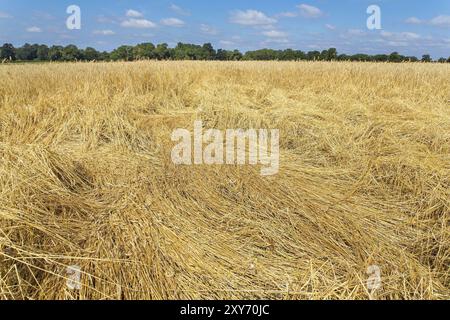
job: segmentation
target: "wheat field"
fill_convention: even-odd
[[[450,299],[450,65],[441,64],[387,64],[336,62],[144,62],[15,64],[0,65],[0,299]],[[173,128],[191,128],[195,119],[202,119],[205,128],[275,128],[280,130],[280,170],[276,176],[260,176],[258,166],[221,166],[217,165],[177,166],[170,160]],[[367,268],[379,266],[381,287],[369,291]],[[68,266],[79,266],[81,287],[73,289],[69,286]]]

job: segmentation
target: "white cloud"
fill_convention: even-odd
[[[395,41],[388,41],[387,44],[388,45],[392,47],[407,47],[409,44],[407,42]]]
[[[365,34],[365,32],[363,30],[359,29],[350,29],[346,32],[350,35],[355,36],[361,36]]]
[[[32,33],[38,33],[42,32],[42,29],[36,26],[34,26],[27,28],[26,31]]]
[[[450,16],[446,15],[440,15],[430,20],[430,24],[437,26],[450,27]]]
[[[115,33],[114,31],[110,30],[96,30],[92,33],[98,35],[114,35]]]
[[[325,24],[325,27],[330,30],[334,30],[337,28],[333,25],[329,24]]]
[[[217,35],[218,33],[217,29],[211,26],[205,24],[201,24],[200,27],[200,31],[203,33],[211,35]]]
[[[318,8],[310,5],[305,4],[301,4],[297,6],[300,10],[301,11],[301,15],[308,18],[317,18],[323,15],[322,11]]]
[[[100,15],[98,16],[97,17],[97,22],[102,23],[113,23],[116,21],[113,18],[105,16],[106,15]]]
[[[404,38],[408,40],[415,40],[421,38],[421,36],[415,33],[409,32],[403,32],[399,34]]]
[[[272,30],[268,31],[262,32],[262,34],[270,38],[284,38],[288,35],[284,32],[275,30]]]
[[[421,36],[415,33],[409,32],[393,32],[383,31],[380,33],[382,37],[392,41],[398,42],[401,41],[407,41],[416,40],[421,38]]]
[[[190,14],[190,12],[188,10],[184,9],[177,5],[173,4],[172,3],[169,7],[171,10],[180,15],[189,16]]]
[[[128,9],[130,10],[127,10],[126,15],[128,17],[135,18],[139,18],[143,17],[143,13],[140,12],[132,9]]]
[[[281,17],[293,18],[298,16],[299,15],[295,12],[283,12],[281,13],[276,16]]]
[[[185,25],[184,21],[181,20],[176,18],[166,18],[161,20],[161,24],[165,25],[166,26],[177,27],[181,27]]]
[[[155,28],[156,26],[156,24],[151,21],[144,19],[135,19],[134,18],[123,21],[121,24],[122,27],[133,28]]]
[[[274,43],[281,44],[285,44],[289,43],[289,40],[284,38],[279,39],[275,38],[270,38],[272,39],[267,39],[262,43],[265,44]]]
[[[220,40],[219,43],[224,46],[228,47],[236,45],[235,44],[235,42],[227,40]]]
[[[429,20],[422,20],[416,17],[411,17],[405,20],[405,23],[412,24],[424,24],[424,23],[440,27],[450,27],[450,16],[448,15],[440,15],[435,17],[428,21]]]
[[[34,17],[41,20],[53,20],[57,19],[51,14],[43,11],[34,11],[33,13],[33,17]]]
[[[276,27],[272,24],[268,24],[270,25],[262,25],[258,26],[258,29],[271,30],[275,28]]]
[[[405,22],[409,24],[421,24],[423,21],[415,17],[411,17],[405,20]]]
[[[381,34],[381,36],[386,37],[392,37],[393,35],[393,33],[392,32],[382,31]]]
[[[232,23],[249,26],[258,26],[269,25],[277,22],[277,20],[267,16],[262,12],[255,10],[248,10],[244,11],[238,10],[233,12],[230,20]]]
[[[12,16],[5,12],[0,11],[0,19],[3,19],[12,18]]]

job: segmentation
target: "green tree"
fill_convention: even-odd
[[[151,43],[141,43],[134,47],[133,52],[133,54],[136,59],[154,59],[155,57],[155,46]]]
[[[406,60],[410,62],[418,62],[419,60],[417,57],[413,56],[410,56],[406,57]]]
[[[83,52],[83,57],[84,59],[89,61],[98,60],[100,55],[98,51],[95,49],[91,47],[87,47]]]
[[[371,57],[369,55],[365,54],[355,54],[356,55],[352,55],[350,58],[351,61],[362,61],[360,62],[370,61],[371,59]]]
[[[62,60],[67,61],[72,61],[81,60],[83,56],[82,57],[82,52],[78,49],[76,45],[69,45],[65,47],[64,48],[62,52]]]
[[[50,49],[46,46],[48,45],[39,45],[37,48],[36,54],[36,58],[37,60],[44,61],[48,60],[49,50]]]
[[[218,49],[217,52],[209,42],[201,45],[180,42],[174,48],[170,48],[166,43],[159,44],[155,47],[152,43],[142,43],[135,46],[121,46],[115,49],[111,52],[98,52],[95,48],[89,47],[84,50],[80,50],[74,45],[69,45],[65,47],[57,46],[53,46],[49,48],[45,45],[41,45],[35,44],[31,45],[27,43],[20,47],[14,50],[15,56],[18,60],[49,60],[53,61],[96,60],[108,61],[113,60],[120,60],[131,61],[136,59],[181,60],[220,60],[224,61],[241,60],[279,60],[288,61],[309,60],[314,61],[318,60],[331,61],[335,60],[342,61],[366,61],[389,62],[402,62],[404,61],[415,62],[420,60],[413,56],[404,56],[395,51],[389,55],[383,54],[374,55],[360,54],[349,55],[343,54],[338,54],[336,48],[330,48],[321,52],[317,51],[310,51],[306,53],[300,50],[287,49],[283,50],[277,50],[266,48],[253,51],[248,51],[243,54],[238,50],[232,50]],[[11,52],[11,48],[4,45],[0,53],[4,56],[11,56],[7,52]],[[419,61],[432,62],[431,56],[427,54]],[[450,56],[447,61],[445,58],[439,58],[439,62],[450,61]]]
[[[424,54],[422,57],[421,61],[424,62],[432,62],[431,56],[428,54]]]
[[[205,43],[202,47],[203,50],[206,54],[205,58],[207,59],[205,60],[215,60],[216,58],[216,51],[211,44],[212,43]]]
[[[64,48],[61,46],[53,46],[49,48],[48,57],[49,60],[52,61],[60,61],[62,58],[62,53]]]
[[[110,54],[106,51],[102,51],[104,52],[99,53],[99,57],[98,59],[102,61],[108,61],[112,58],[110,58]]]
[[[133,49],[133,47],[131,46],[123,45],[116,49],[111,52],[111,59],[116,61],[119,60],[130,61],[134,60]]]
[[[335,48],[331,48],[327,50],[323,50],[320,54],[320,55],[319,59],[325,61],[329,61],[336,60],[337,58],[337,51]]]
[[[167,44],[165,43],[161,43],[163,44],[158,44],[154,51],[156,59],[161,60],[167,59],[171,57],[171,54]]]
[[[315,60],[319,60],[320,58],[320,52],[318,51],[309,51],[307,54],[307,59],[311,61]]]
[[[405,60],[403,56],[401,56],[398,52],[394,52],[389,55],[389,61],[392,62],[401,62]]]
[[[389,56],[385,54],[379,54],[377,55],[376,55],[372,57],[372,61],[381,62],[387,62],[389,60]]]
[[[335,48],[330,48],[328,51],[327,60],[329,61],[336,60],[337,58],[337,49]]]
[[[237,61],[242,60],[243,56],[241,52],[238,50],[236,49],[232,51],[227,51],[227,55],[228,59],[227,60],[233,61]]]
[[[0,49],[0,59],[3,60],[3,59],[14,60],[16,59],[16,51],[13,45],[9,43],[5,43]]]
[[[285,61],[291,61],[296,59],[296,52],[294,50],[290,49],[286,49],[281,52],[279,56],[279,59]]]
[[[174,59],[179,60],[206,60],[215,57],[215,52],[210,44],[206,44],[203,46],[192,44],[188,44],[179,42],[174,49],[173,54]]]
[[[216,59],[219,60],[223,61],[227,60],[227,50],[222,49],[218,49],[216,55]]]
[[[323,60],[328,60],[328,50],[324,50],[320,53],[319,60],[325,61]]]
[[[282,53],[268,48],[264,49],[253,51],[246,52],[244,55],[244,60],[259,60],[263,61],[272,60],[279,60]]]
[[[27,61],[31,61],[36,59],[37,57],[37,46],[35,45],[31,45],[27,43],[26,43],[21,47],[17,48],[16,52],[16,56],[18,60]]]

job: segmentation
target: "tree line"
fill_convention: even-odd
[[[0,49],[0,58],[3,62],[8,61],[130,61],[146,59],[165,60],[216,60],[227,61],[250,60],[263,60],[296,61],[300,60],[317,61],[363,61],[386,62],[434,62],[428,53],[419,58],[412,56],[405,56],[398,53],[369,55],[365,54],[357,54],[351,55],[339,54],[335,48],[321,51],[313,51],[305,52],[300,50],[288,49],[283,50],[263,49],[242,53],[238,50],[227,50],[221,49],[215,50],[209,42],[202,45],[179,43],[172,49],[165,43],[155,45],[151,43],[142,43],[135,46],[123,45],[109,52],[105,51],[98,51],[91,47],[80,49],[74,45],[61,46],[55,45],[50,47],[42,44],[26,44],[16,49],[12,44],[6,43]],[[450,63],[450,57],[438,59],[434,61],[442,63],[446,62]]]

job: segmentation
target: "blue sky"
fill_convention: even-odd
[[[217,48],[252,50],[260,48],[292,48],[307,51],[335,47],[342,53],[388,53],[397,51],[403,54],[419,56],[427,52],[434,57],[450,57],[450,1],[446,0],[296,0],[275,1],[237,0],[215,1],[195,0],[108,0],[73,0],[69,1],[53,0],[28,1],[20,0],[0,0],[0,43],[9,42],[19,46],[27,42],[66,45],[72,43],[82,47],[91,46],[101,50],[110,50],[122,44],[134,45],[141,42],[166,43],[173,46],[178,42],[201,43],[210,42]],[[369,16],[366,12],[368,5],[377,4],[381,10],[381,30],[369,30],[365,24]],[[78,5],[81,10],[81,30],[66,29],[67,10],[68,5]]]

